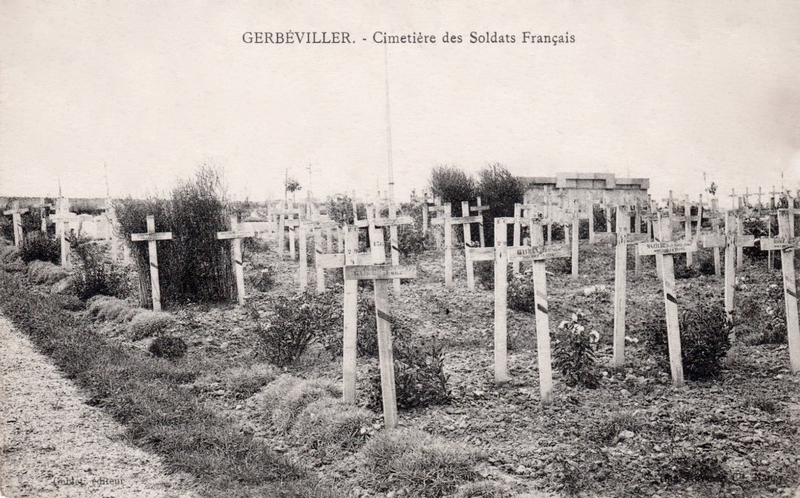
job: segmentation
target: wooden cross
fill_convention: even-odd
[[[431,220],[431,225],[443,225],[444,229],[444,243],[445,275],[445,285],[449,287],[453,286],[452,275],[452,226],[453,222],[451,205],[447,202],[441,212],[441,216]]]
[[[725,310],[730,318],[734,308],[734,291],[736,267],[735,262],[735,251],[743,247],[750,247],[754,246],[755,240],[752,235],[737,235],[735,225],[734,213],[729,211],[725,217],[725,235],[709,235],[703,236],[702,241],[703,247],[725,248],[725,281],[724,294]]]
[[[656,259],[661,261],[661,274],[663,286],[668,336],[668,343],[671,373],[674,387],[680,387],[684,385],[680,338],[677,297],[675,289],[675,282],[673,254],[691,251],[697,251],[697,243],[692,240],[671,241],[671,225],[668,220],[661,219],[658,224],[658,232],[659,240],[654,242],[645,242],[637,244],[641,255],[656,255]]]
[[[331,220],[324,220],[318,217],[318,219],[310,221],[304,222],[302,226],[307,229],[311,229],[314,234],[314,246],[317,292],[321,293],[325,291],[325,279],[324,268],[319,261],[321,256],[324,254],[322,240],[322,229],[328,230],[328,249],[331,250],[331,240],[330,229],[338,229],[338,224]],[[304,289],[303,281],[304,283],[308,277],[300,276],[301,285],[301,289]]]
[[[571,257],[569,244],[554,244],[531,247],[522,246],[508,247],[502,237],[495,237],[495,269],[495,383],[507,382],[509,378],[507,367],[507,266],[509,262],[520,261],[533,261],[532,277],[535,290],[534,301],[536,320],[537,352],[540,381],[540,396],[542,404],[548,404],[553,400],[549,325],[545,262],[547,259]],[[495,218],[495,233],[504,233],[506,229],[506,220],[502,218]]]
[[[374,221],[374,226],[384,228],[389,226],[390,234],[390,249],[392,264],[394,266],[398,266],[400,253],[398,231],[398,226],[403,225],[413,225],[415,220],[410,216],[397,216],[397,206],[391,203],[388,207],[388,218],[376,217]],[[393,289],[396,294],[399,294],[401,289],[401,280],[396,278],[393,282]]]
[[[491,207],[488,205],[482,205],[482,200],[481,196],[477,196],[477,205],[469,208],[469,213],[475,213],[482,217],[484,211],[488,211]],[[479,231],[480,247],[485,247],[484,228],[482,221],[479,225]]]
[[[536,207],[534,204],[527,204],[515,203],[514,208],[514,218],[524,218],[529,220],[533,219],[533,213]],[[522,223],[514,223],[513,228],[513,246],[522,246],[521,235],[521,231]],[[518,261],[511,264],[514,272],[515,273],[519,273],[520,269],[520,264]],[[532,227],[529,221],[527,225],[532,236],[533,232]],[[528,214],[528,216],[523,216],[524,212]],[[530,243],[534,243],[532,239]]]
[[[70,268],[70,260],[69,256],[70,252],[69,237],[69,223],[78,221],[78,216],[74,213],[68,211],[68,201],[61,203],[59,210],[51,219],[56,223],[57,230],[56,230],[60,237],[61,259],[61,266],[66,269]]]
[[[148,250],[151,281],[151,292],[153,307],[153,311],[161,311],[161,305],[160,288],[159,281],[156,241],[172,240],[172,232],[156,232],[154,216],[149,214],[146,219],[147,221],[147,233],[131,234],[131,242],[137,242],[148,241]]]
[[[795,250],[800,249],[800,240],[794,236],[794,221],[788,209],[780,209],[778,213],[779,231],[780,237],[759,239],[762,250],[779,250],[781,254],[781,262],[784,292],[786,321],[791,369],[793,373],[800,372],[800,324],[798,320],[797,288],[794,263],[795,255]]]
[[[41,229],[42,233],[47,234],[47,220],[49,212],[49,209],[53,207],[52,204],[46,203],[44,198],[40,198],[40,202],[32,207],[40,209]]]
[[[345,265],[345,282],[352,282],[356,284],[358,280],[373,280],[375,309],[376,314],[384,421],[387,431],[397,427],[397,409],[391,331],[391,317],[388,300],[388,280],[403,278],[416,278],[417,274],[416,268],[409,267],[382,265],[357,266]],[[351,403],[355,401],[355,354],[357,340],[355,330],[357,326],[357,296],[351,296],[351,300],[345,302],[344,312],[346,323],[352,327],[345,339],[344,349],[348,351],[344,366],[345,378],[344,392],[345,402]],[[349,227],[346,248],[353,244],[352,231]],[[357,234],[355,238],[357,244]]]
[[[4,211],[4,215],[11,215],[13,225],[14,243],[17,248],[21,245],[24,236],[22,227],[21,214],[26,213],[30,210],[26,209],[21,209],[20,206],[19,201],[14,201],[11,209]]]
[[[628,244],[637,244],[648,240],[650,234],[630,234],[629,224],[630,220],[628,206],[617,206],[616,215],[616,227],[615,272],[614,315],[614,331],[612,364],[616,367],[622,367],[624,363],[624,353],[626,322],[627,253]]]
[[[426,207],[429,213],[434,213],[436,217],[430,219],[430,225],[443,225],[443,222],[439,221],[441,218],[451,215],[446,210],[448,209],[447,206],[443,206],[439,203],[442,202],[438,199],[439,198],[435,199],[436,205]],[[437,229],[434,233],[436,248],[441,249],[442,245],[441,234]]]
[[[282,260],[284,254],[285,238],[287,236],[286,230],[288,227],[289,233],[289,240],[290,258],[293,262],[295,258],[294,226],[295,227],[299,225],[300,209],[292,208],[293,209],[286,208],[273,211],[278,217],[278,248],[279,256]],[[289,218],[295,215],[298,217],[297,219]]]
[[[237,286],[238,303],[243,306],[245,299],[245,294],[243,268],[243,261],[241,245],[244,238],[254,237],[255,233],[249,229],[240,229],[236,215],[230,217],[231,230],[227,231],[217,232],[217,240],[230,240],[232,255],[232,260]]]

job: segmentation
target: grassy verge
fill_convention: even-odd
[[[90,403],[102,407],[125,426],[127,437],[131,443],[160,455],[170,470],[186,472],[196,477],[210,496],[231,496],[322,497],[331,495],[301,469],[276,453],[263,442],[241,433],[227,421],[217,416],[202,404],[196,395],[181,385],[194,380],[201,372],[192,363],[178,362],[173,363],[116,345],[110,344],[92,330],[88,322],[60,308],[54,300],[31,291],[18,276],[0,270],[0,308],[19,330],[28,335],[41,352],[51,357],[67,377],[73,380],[91,395]]]

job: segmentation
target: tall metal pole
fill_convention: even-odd
[[[390,112],[389,89],[388,66],[388,45],[384,44],[385,60],[385,77],[386,99],[387,140],[388,166],[389,203],[393,205],[394,199],[393,163],[392,156],[392,142],[391,131]]]

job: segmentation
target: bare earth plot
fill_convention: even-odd
[[[85,404],[86,397],[59,373],[51,361],[37,352],[28,340],[11,326],[10,322],[0,315],[0,360],[3,390],[0,399],[2,415],[2,459],[0,479],[2,494],[9,498],[32,497],[194,497],[190,478],[178,475],[166,476],[158,457],[129,445],[120,439],[123,433],[122,427],[101,411]]]

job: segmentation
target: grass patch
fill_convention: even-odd
[[[378,491],[398,490],[402,489],[410,496],[440,497],[454,492],[459,485],[475,480],[478,476],[474,468],[477,457],[475,453],[460,445],[448,442],[442,438],[418,430],[408,429],[398,429],[379,434],[371,439],[364,447],[361,452],[364,458],[363,481]]]
[[[217,416],[202,404],[196,395],[181,385],[192,381],[200,372],[199,365],[182,360],[173,363],[118,345],[109,344],[84,321],[72,314],[60,309],[55,301],[37,295],[24,286],[19,278],[0,271],[0,307],[22,332],[28,335],[41,352],[51,357],[64,374],[89,392],[90,403],[102,407],[125,426],[127,440],[141,448],[160,454],[170,471],[182,471],[194,476],[206,487],[212,496],[328,496],[327,492],[305,476],[303,470],[276,453],[264,443],[238,431],[229,421]]]
[[[42,285],[50,285],[54,284],[68,276],[68,272],[61,267],[49,262],[36,260],[28,263],[28,276],[32,282]]]
[[[148,310],[144,310],[132,317],[128,325],[127,332],[132,341],[137,341],[149,337],[157,337],[162,335],[174,327],[177,323],[175,319],[171,314],[164,312],[156,312]]]
[[[260,394],[256,402],[264,404],[265,412],[270,414],[272,422],[279,430],[288,431],[295,422],[302,410],[311,403],[325,397],[337,397],[341,395],[339,387],[332,382],[321,379],[302,379],[284,374],[268,385]]]
[[[311,448],[318,450],[327,458],[339,456],[344,452],[354,451],[361,447],[367,440],[374,415],[371,411],[351,405],[345,404],[339,399],[331,397],[322,397],[306,406],[298,416],[292,428],[291,435]]]

